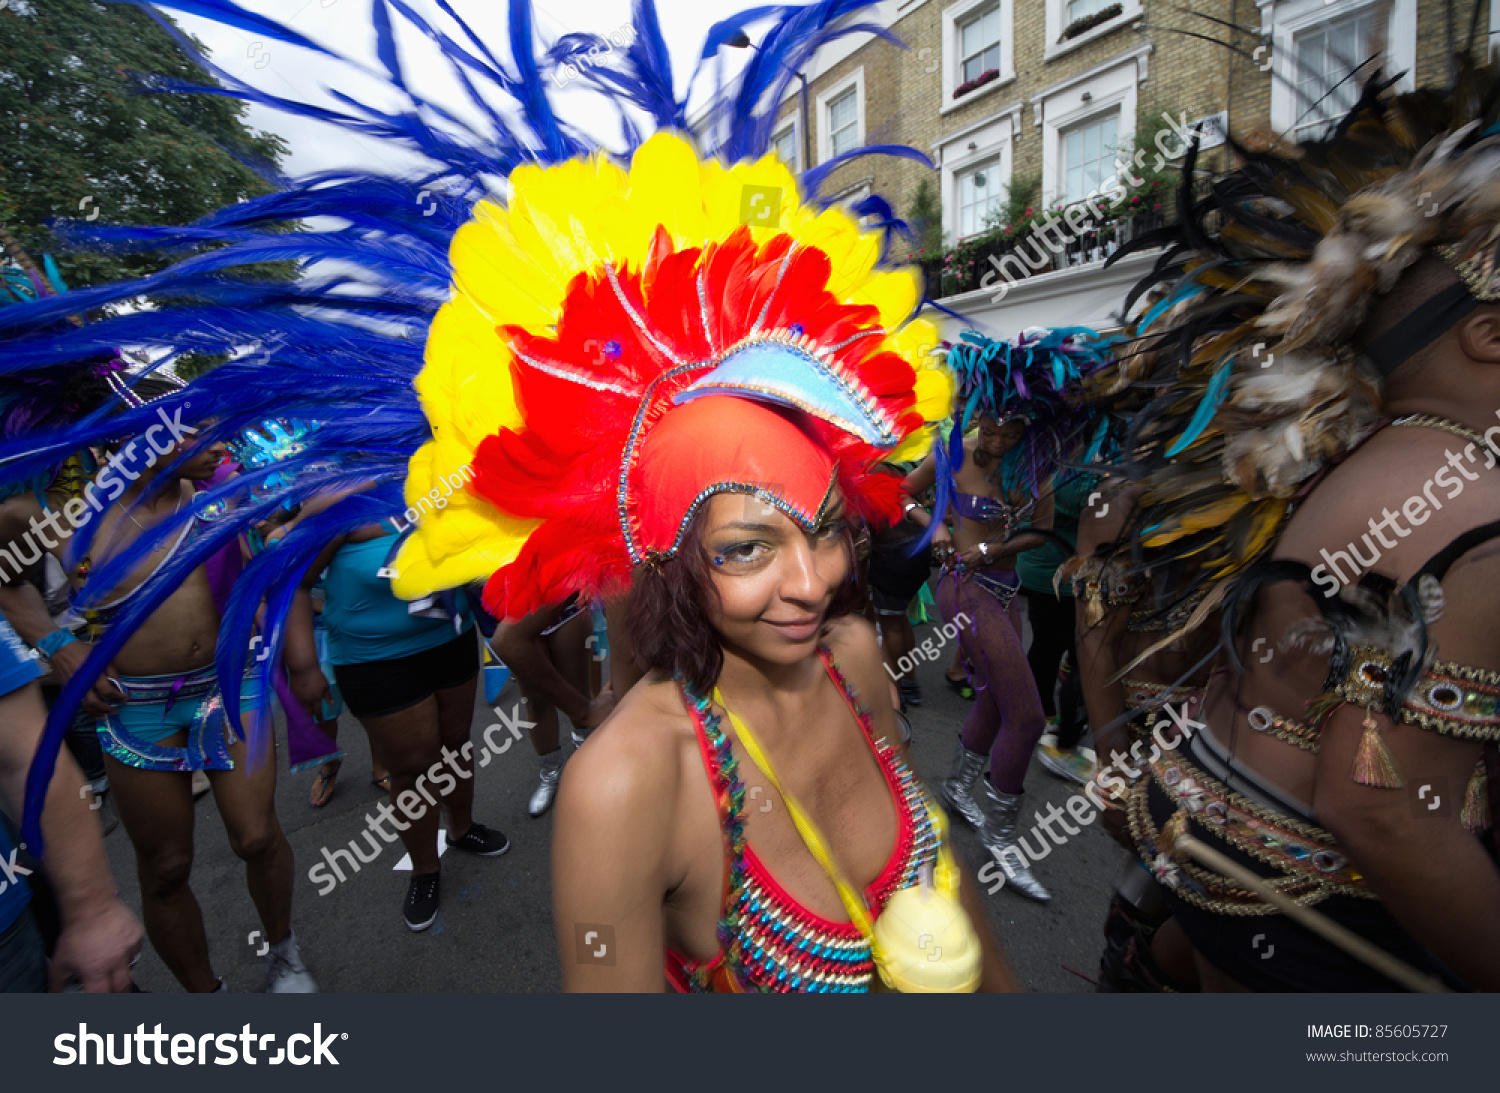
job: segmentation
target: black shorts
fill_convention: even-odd
[[[877,612],[881,614],[903,614],[929,578],[932,565],[931,543],[912,554],[913,549],[926,530],[907,520],[903,520],[878,535],[873,542],[868,572],[871,597]]]
[[[393,659],[334,666],[335,679],[347,708],[357,717],[372,717],[395,713],[413,706],[439,691],[455,687],[475,677],[480,666],[476,631],[471,628],[450,641],[425,651]]]

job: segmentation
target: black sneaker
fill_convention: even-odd
[[[903,703],[912,706],[923,706],[923,697],[919,683],[914,679],[905,679],[900,684],[900,692]]]
[[[409,929],[415,932],[423,931],[430,927],[438,915],[439,901],[440,873],[427,873],[412,876],[403,910],[404,921]]]
[[[480,856],[499,856],[505,854],[510,848],[509,840],[504,834],[475,821],[463,837],[455,840],[450,834],[447,841],[447,846]]]

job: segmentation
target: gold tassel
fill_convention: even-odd
[[[1089,580],[1085,586],[1085,601],[1086,605],[1085,618],[1086,624],[1090,627],[1096,627],[1102,622],[1105,613],[1101,588],[1101,582],[1097,580]]]
[[[1370,710],[1366,709],[1363,734],[1352,771],[1353,780],[1360,784],[1381,788],[1398,789],[1404,788],[1405,784],[1396,767],[1394,759],[1380,735],[1378,727]]]
[[[1476,767],[1467,786],[1461,817],[1463,823],[1466,829],[1477,836],[1491,825],[1492,820],[1489,814],[1486,771],[1485,764],[1482,759]]]

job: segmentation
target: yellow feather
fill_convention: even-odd
[[[830,267],[829,291],[842,302],[876,307],[888,335],[881,348],[897,352],[916,369],[917,410],[926,421],[939,421],[951,412],[955,385],[939,355],[937,329],[927,321],[906,322],[922,298],[922,283],[917,269],[876,270],[883,235],[864,231],[848,213],[836,207],[818,210],[801,202],[794,177],[774,155],[731,166],[701,161],[691,143],[677,134],[659,132],[637,150],[627,171],[602,154],[545,167],[527,164],[512,172],[507,204],[480,201],[450,247],[456,295],[439,311],[429,333],[425,363],[416,385],[435,437],[411,459],[406,488],[407,503],[427,512],[397,558],[396,594],[410,598],[486,577],[512,560],[541,521],[513,518],[462,488],[480,442],[503,429],[525,426],[512,381],[513,355],[496,328],[515,325],[538,335],[554,330],[568,287],[580,272],[596,271],[606,262],[635,269],[641,267],[658,226],[666,228],[676,248],[703,247],[744,227],[746,186],[780,190],[775,226],[748,225],[760,245],[783,233],[828,257]],[[917,458],[931,445],[930,429],[909,437],[893,457]]]

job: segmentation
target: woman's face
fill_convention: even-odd
[[[720,611],[712,621],[727,645],[752,658],[783,664],[795,663],[815,649],[833,595],[849,575],[851,562],[844,542],[844,503],[835,495],[825,507],[820,526],[810,534],[776,507],[747,494],[718,494],[706,505],[703,541],[720,604]]]
[[[1017,445],[1025,432],[1026,422],[1018,418],[1013,418],[1002,424],[997,423],[992,417],[982,417],[979,424],[978,447],[985,455],[995,458],[1002,456]]]

